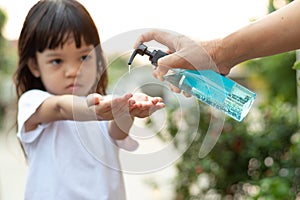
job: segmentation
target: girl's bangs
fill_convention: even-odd
[[[48,10],[48,12],[53,12],[52,16],[48,14],[42,18],[37,27],[38,30],[35,30],[40,34],[36,34],[37,39],[36,41],[37,49],[41,52],[47,48],[52,49],[56,48],[61,47],[66,43],[69,38],[73,37],[77,48],[81,47],[82,39],[84,40],[87,45],[93,44],[95,46],[100,43],[98,33],[96,28],[88,13],[83,10],[78,11],[78,8],[72,7],[60,6],[59,9],[55,8],[51,11],[52,10]]]

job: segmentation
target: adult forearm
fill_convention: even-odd
[[[232,67],[237,64],[246,60],[280,53],[298,49],[300,48],[300,1],[297,0],[284,7],[268,15],[233,33],[222,39],[217,47],[216,54],[216,63],[222,66],[227,66]]]

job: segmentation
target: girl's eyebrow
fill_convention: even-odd
[[[80,51],[80,53],[89,53],[93,51],[94,47],[86,47],[86,48]]]
[[[48,57],[56,57],[62,54],[54,52],[50,52],[45,54],[47,58]]]
[[[80,54],[87,53],[91,53],[93,51],[94,47],[93,46],[91,47],[87,47],[79,51]],[[52,52],[50,49],[50,52],[46,53],[46,57],[56,57],[61,55],[63,53],[57,52]]]

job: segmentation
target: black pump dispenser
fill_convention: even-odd
[[[156,67],[157,67],[157,65],[158,59],[164,56],[169,55],[167,53],[160,50],[153,50],[152,52],[148,50],[148,47],[142,43],[134,50],[134,51],[131,56],[128,62],[128,66],[129,64],[130,66],[134,59],[137,54],[144,56],[142,55],[146,55],[145,54],[149,56],[149,60],[152,62],[150,63]]]

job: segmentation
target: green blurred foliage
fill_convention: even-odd
[[[119,78],[123,76],[127,73],[128,73],[129,68],[128,67],[128,56],[127,56],[109,55],[109,61],[107,71],[108,71],[109,83],[108,88],[110,88],[117,82]]]
[[[5,47],[6,41],[3,36],[2,33],[4,25],[6,20],[6,16],[3,10],[0,9],[0,79],[2,80],[2,74],[6,72],[6,66],[5,68],[7,61],[5,55]],[[3,102],[0,99],[0,128],[2,127],[2,123],[5,110],[5,106]],[[0,83],[0,89],[2,85],[1,83],[3,82],[1,80]]]
[[[268,12],[270,13],[278,9],[280,8],[276,5],[282,5],[287,4],[293,1],[294,0],[269,0],[268,8]]]
[[[14,97],[10,96],[10,87],[12,84],[12,76],[13,72],[15,69],[17,60],[17,56],[16,47],[14,46],[16,43],[7,40],[3,35],[3,31],[5,23],[6,23],[7,17],[6,13],[0,7],[0,97],[1,95],[0,102],[0,130],[3,126],[3,120],[7,110],[8,105],[15,103],[11,101]]]
[[[202,110],[199,125],[198,135],[189,148],[183,155],[176,166],[178,173],[175,179],[175,187],[176,199],[205,199],[205,196],[213,191],[223,198],[231,199],[235,199],[239,197],[243,199],[296,199],[296,194],[300,192],[300,136],[297,118],[296,106],[289,103],[284,103],[281,101],[276,101],[271,104],[256,108],[255,113],[251,113],[246,120],[241,123],[229,118],[225,122],[223,131],[217,143],[211,152],[203,159],[199,159],[199,151],[209,124],[211,116],[210,109],[201,103]],[[170,132],[174,137],[178,128],[172,121],[170,117],[168,123]],[[208,187],[204,187],[199,183],[207,181]],[[185,141],[176,141],[178,143]]]
[[[289,102],[293,104],[297,103],[297,95],[296,91],[297,87],[296,80],[296,72],[293,68],[293,66],[296,61],[296,55],[294,51],[292,52],[284,53],[276,55],[263,58],[255,59],[245,62],[247,69],[251,75],[249,78],[252,82],[252,84],[256,91],[262,91],[264,97],[263,101],[267,104],[272,103],[275,97],[284,102]]]
[[[11,75],[13,72],[15,68],[14,66],[16,61],[17,55],[11,45],[13,45],[5,38],[4,38],[2,33],[6,22],[7,17],[5,12],[0,8],[0,74],[3,75],[3,74],[7,75]]]

